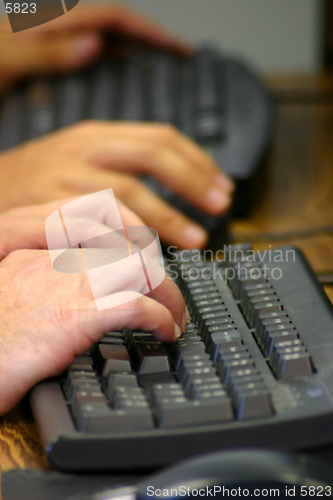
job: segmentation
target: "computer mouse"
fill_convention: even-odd
[[[231,498],[243,499],[247,497],[261,498],[304,498],[331,497],[333,493],[333,469],[320,461],[305,455],[259,450],[238,450],[213,453],[182,462],[148,477],[133,487],[114,490],[95,497],[94,500],[155,500],[163,498],[173,499],[198,497]]]

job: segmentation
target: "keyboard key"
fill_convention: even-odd
[[[313,372],[310,353],[306,352],[299,352],[301,353],[290,354],[286,354],[282,355],[277,368],[277,372],[276,372],[278,380],[289,380],[298,377],[312,374]]]
[[[256,304],[253,309],[253,315],[252,315],[250,323],[253,328],[257,329],[260,323],[260,320],[261,316],[268,313],[279,312],[283,310],[283,307],[281,303],[277,300],[276,301],[266,302],[261,302]]]
[[[22,140],[22,128],[24,112],[24,101],[23,94],[19,92],[14,92],[4,97],[1,108],[0,121],[0,151],[17,146]]]
[[[151,121],[160,122],[168,122],[177,125],[178,121],[177,112],[177,99],[178,75],[175,58],[168,54],[161,54],[154,56],[153,54],[150,66],[151,67],[150,74],[150,91],[149,95],[150,99],[150,108],[149,113]]]
[[[195,133],[197,140],[222,139],[225,133],[225,104],[223,100],[223,93],[220,91],[223,85],[222,68],[218,59],[212,51],[203,49],[196,54],[194,58],[194,81],[196,85],[196,96]]]
[[[182,343],[178,341],[177,341],[174,349],[175,365],[175,370],[177,371],[181,360],[183,355],[186,353],[187,354],[193,355],[198,354],[206,354],[205,349],[205,345],[202,341],[187,343]]]
[[[210,334],[219,332],[224,331],[236,330],[236,325],[233,323],[224,323],[213,326],[209,326],[207,329]]]
[[[144,88],[145,85],[143,69],[140,65],[131,61],[129,61],[123,64],[121,87],[122,94],[120,101],[120,120],[140,121],[144,121],[145,117],[145,105],[146,107]]]
[[[77,421],[79,430],[90,433],[99,433],[108,432],[112,433],[142,431],[154,428],[151,412],[149,408],[136,408],[124,410],[113,410],[107,406],[103,405],[90,405],[84,404],[77,407]]]
[[[27,115],[26,119],[29,126],[25,128],[24,139],[27,140],[31,140],[44,135],[53,131],[55,126],[55,115],[53,97],[53,90],[51,85],[45,80],[38,80],[27,89],[27,94],[26,111]]]
[[[267,389],[260,384],[257,389],[248,389],[244,388],[240,389],[237,393],[236,400],[237,412],[236,412],[238,420],[252,419],[257,418],[263,418],[268,417],[274,414],[272,402],[271,395]]]
[[[185,380],[187,376],[188,370],[195,368],[212,368],[212,362],[209,360],[205,359],[203,360],[193,361],[183,360],[181,361],[179,369],[177,373],[177,377],[181,384]]]
[[[290,330],[281,330],[269,332],[266,341],[264,345],[264,351],[266,356],[269,357],[271,356],[274,346],[285,340],[297,340],[299,335],[297,331],[293,329],[288,329]]]
[[[77,379],[71,380],[70,384],[68,385],[67,392],[67,396],[69,401],[73,402],[75,399],[77,393],[82,391],[89,392],[99,392],[101,388],[101,387],[100,383],[96,380],[92,379],[93,380],[85,380],[81,379]]]
[[[90,95],[88,111],[88,118],[95,120],[114,120],[116,117],[116,92],[117,80],[114,69],[109,62],[107,63],[101,63],[95,70],[91,79],[90,88]]]
[[[135,374],[125,373],[113,373],[111,372],[108,376],[106,386],[106,393],[109,399],[111,399],[112,394],[115,389],[119,387],[134,388],[138,388],[138,383],[137,378]]]
[[[242,344],[242,340],[238,330],[234,329],[235,330],[229,330],[216,332],[211,335],[210,349],[212,353],[212,358],[215,363],[219,350],[220,345],[222,345],[230,347],[240,345]]]
[[[99,403],[106,404],[107,400],[105,396],[102,392],[101,390],[99,391],[92,392],[84,391],[80,391],[76,392],[74,400],[74,405],[90,404],[95,405],[93,404]]]
[[[157,373],[166,372],[170,372],[170,366],[168,357],[166,349],[164,345],[158,342],[152,343],[141,342],[136,344],[136,356],[138,360],[138,373],[143,374]]]
[[[248,369],[255,369],[255,364],[252,358],[248,358],[244,359],[227,361],[221,366],[221,374],[223,378],[224,385],[227,385],[229,377],[232,372],[245,371]]]
[[[198,378],[201,379],[208,378],[212,377],[216,375],[216,369],[212,366],[205,366],[197,368],[195,367],[190,367],[186,370],[186,374],[183,380],[182,384],[185,391],[185,392],[188,391],[194,379]]]
[[[61,81],[59,88],[59,104],[58,108],[59,110],[58,119],[56,124],[56,128],[62,128],[84,120],[86,118],[85,111],[85,104],[87,88],[85,79],[83,75],[78,74],[72,75]]]
[[[123,345],[117,345],[99,344],[97,350],[94,355],[99,372],[103,377],[107,377],[109,373],[114,372],[131,372],[131,368],[130,357],[126,347]]]
[[[233,414],[230,399],[226,397],[221,397],[206,401],[182,401],[178,403],[172,402],[166,402],[159,407],[158,418],[158,423],[159,427],[166,429],[200,425],[206,425],[210,423],[221,423],[233,420]]]
[[[192,384],[190,389],[191,393],[193,399],[201,399],[202,394],[209,392],[209,393],[217,391],[221,391],[223,392],[222,396],[227,396],[227,394],[222,388],[221,384],[217,378],[217,383],[208,383]],[[202,382],[202,379],[198,379],[201,380]]]

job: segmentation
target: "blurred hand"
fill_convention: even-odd
[[[59,273],[53,269],[48,252],[44,250],[30,250],[17,248],[31,248],[35,245],[43,249],[47,244],[44,234],[45,216],[71,200],[64,200],[47,206],[20,208],[0,215],[0,246],[1,250],[0,275],[0,333],[1,337],[0,360],[1,369],[0,382],[3,388],[0,400],[0,414],[4,413],[16,404],[30,388],[43,379],[61,374],[73,361],[74,357],[82,354],[110,330],[139,329],[150,332],[161,341],[175,341],[189,320],[181,293],[171,279],[166,277],[160,285],[148,294],[142,295],[146,284],[135,265],[131,265],[127,275],[131,277],[131,284],[109,279],[102,266],[96,270],[96,276],[100,282],[104,297],[108,297],[109,309],[98,311],[86,273],[71,274]],[[106,213],[91,210],[92,222],[107,225]],[[141,222],[125,208],[120,213],[129,223]],[[89,252],[100,252],[104,249],[88,249]],[[7,230],[12,226],[12,233],[8,235]],[[11,235],[15,235],[14,241],[10,241]]]
[[[199,208],[212,215],[219,215],[230,208],[233,182],[221,172],[215,163],[201,148],[170,125],[114,122],[115,123],[91,122],[82,123],[0,154],[0,211],[16,206],[45,202],[66,197],[112,188],[115,194],[149,226],[154,228],[165,243],[175,245],[181,248],[196,248],[205,246],[207,235],[205,230],[186,217],[152,192],[137,177],[146,174],[150,175]]]
[[[24,77],[39,74],[51,74],[70,71],[85,67],[97,59],[105,47],[105,38],[103,34],[114,34],[125,44],[132,41],[141,42],[161,49],[173,51],[181,56],[189,55],[191,50],[186,44],[170,34],[160,26],[138,14],[119,5],[97,4],[93,4],[86,6],[79,5],[65,15],[42,25],[22,32],[13,34],[7,17],[3,17],[0,21],[0,92],[4,91],[16,82]]]

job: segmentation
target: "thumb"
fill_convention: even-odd
[[[63,34],[42,40],[34,40],[22,47],[17,55],[16,66],[21,72],[21,76],[30,75],[34,73],[57,73],[63,71],[68,71],[84,67],[96,59],[101,53],[103,46],[103,42],[102,38],[98,33],[92,32],[77,34]]]

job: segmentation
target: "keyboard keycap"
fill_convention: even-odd
[[[143,374],[157,373],[166,372],[170,372],[170,366],[168,357],[166,349],[164,345],[158,342],[152,343],[141,342],[136,344],[136,354],[138,361],[138,373]]]
[[[268,417],[274,414],[271,396],[268,390],[261,385],[256,388],[252,389],[240,388],[236,395],[237,415],[237,419],[241,420],[259,418],[263,418]]]
[[[277,376],[278,380],[288,380],[302,376],[309,375],[313,373],[310,354],[307,352],[300,352],[302,353],[289,354],[285,354],[281,356],[277,370]]]
[[[148,430],[153,428],[153,422],[150,409],[148,408],[136,408],[124,410],[113,410],[105,405],[88,405],[85,404],[78,406],[77,413],[78,430],[90,433],[99,433],[108,432],[112,433],[123,432],[130,432]]]
[[[159,426],[165,429],[176,428],[199,425],[206,425],[210,423],[220,423],[233,420],[233,414],[230,399],[226,397],[222,397],[204,401],[182,401],[178,403],[172,402],[166,402],[162,404],[159,410],[158,422]]]
[[[109,373],[114,372],[131,372],[131,368],[130,357],[126,347],[123,345],[117,345],[99,344],[97,350],[95,354],[96,363],[99,369],[101,376],[107,377]]]

